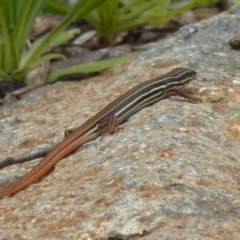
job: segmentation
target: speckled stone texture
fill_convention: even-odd
[[[0,200],[0,239],[107,239],[109,235],[120,234],[126,235],[141,233],[145,230],[149,233],[141,238],[146,240],[169,239],[240,239],[240,78],[240,52],[231,49],[227,42],[240,31],[240,6],[238,5],[227,12],[207,20],[184,27],[172,36],[162,41],[149,45],[146,49],[123,65],[108,71],[97,77],[79,82],[62,82],[46,86],[30,94],[18,102],[0,109],[0,139],[1,159],[39,149],[49,145],[53,145],[61,140],[65,129],[79,126],[113,100],[135,85],[152,77],[163,74],[176,67],[190,67],[198,72],[197,79],[188,86],[188,92],[202,99],[202,103],[192,104],[178,97],[163,100],[138,112],[121,126],[125,129],[116,134],[87,143],[70,156],[59,162],[53,171],[43,178],[12,197],[7,197]],[[0,189],[20,178],[35,166],[36,161],[6,168],[0,171]]]

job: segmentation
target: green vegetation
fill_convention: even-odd
[[[117,33],[122,30],[142,24],[160,25],[166,23],[172,19],[173,17],[193,8],[200,6],[206,6],[217,2],[217,0],[203,0],[179,1],[184,3],[171,7],[173,1],[169,0],[137,0],[133,1],[125,0],[107,0],[93,11],[87,14],[84,18],[95,26],[98,32],[99,36],[103,36],[108,40],[113,43],[115,39]]]
[[[0,79],[5,78],[10,78],[24,82],[26,76],[30,71],[55,58],[64,58],[64,56],[59,54],[44,54],[50,47],[59,45],[70,40],[79,30],[64,31],[70,24],[77,19],[84,19],[88,21],[96,28],[99,37],[105,38],[110,43],[114,43],[117,35],[122,30],[142,24],[160,25],[166,23],[175,16],[191,9],[201,6],[206,6],[214,4],[218,2],[217,0],[191,0],[187,1],[159,0],[137,0],[133,1],[127,0],[78,0],[75,6],[72,7],[67,5],[61,0],[0,0]],[[30,34],[33,25],[36,18],[41,11],[64,15],[65,16],[58,26],[54,29],[46,36],[39,39],[31,46],[29,50],[26,50],[26,44]],[[83,64],[80,66],[76,66],[53,73],[47,77],[47,83],[56,81],[57,77],[61,75],[86,72],[93,72],[102,70],[118,64],[126,59],[122,57],[111,61],[101,61],[94,63]],[[240,0],[236,0],[233,2],[239,2]]]
[[[30,71],[40,66],[51,59],[56,58],[63,58],[63,56],[59,54],[49,54],[43,55],[48,48],[54,45],[55,42],[62,43],[69,40],[74,35],[75,31],[63,32],[69,25],[72,22],[78,18],[81,18],[89,12],[100,5],[105,0],[79,1],[77,2],[75,7],[70,10],[69,12],[57,27],[46,36],[36,41],[28,51],[25,51],[25,46],[35,20],[45,4],[56,3],[61,1],[43,0],[26,0],[28,1],[20,0],[0,0],[0,40],[1,38],[0,47],[0,78],[11,78],[23,81],[28,73]]]

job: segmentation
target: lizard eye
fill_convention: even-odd
[[[195,73],[196,72],[192,70],[188,70],[187,75],[190,77],[192,77]]]

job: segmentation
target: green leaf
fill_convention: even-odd
[[[62,31],[64,31],[69,24],[78,17],[82,17],[87,13],[96,7],[104,2],[104,0],[93,0],[91,1],[79,0],[72,10],[69,13],[56,28],[54,28],[50,34],[45,39],[41,39],[38,46],[34,48],[30,53],[30,50],[22,63],[23,65],[27,65],[31,62],[34,61],[46,50]]]
[[[66,32],[62,32],[52,41],[51,42],[49,47],[53,47],[58,46],[58,45],[66,42],[72,38],[73,38],[75,34],[79,33],[79,30],[77,29],[73,29],[71,30]],[[45,36],[33,43],[32,47],[27,53],[22,56],[20,64],[20,68],[22,68],[26,65],[29,65],[26,63],[27,61],[28,56],[34,54],[35,52],[48,37],[49,36]]]
[[[18,67],[18,56],[16,47],[14,39],[14,19],[15,9],[12,0],[1,0],[0,3],[0,15],[1,33],[2,43],[1,48],[2,46],[2,52],[0,64],[1,64],[1,68],[6,74],[10,73],[12,69],[14,69]]]
[[[144,3],[143,3],[139,6],[128,13],[124,15],[119,18],[119,21],[123,21],[131,19],[137,18],[143,14],[143,13],[151,8],[156,5],[159,1],[160,0],[150,0],[152,1],[147,1]]]
[[[18,20],[16,23],[16,27],[15,38],[16,46],[19,51],[19,57],[22,54],[25,47],[26,41],[29,36],[36,18],[42,9],[45,4],[47,0],[37,0],[39,1],[33,0],[28,0],[28,3],[23,4],[19,10],[19,13]]]
[[[34,69],[40,66],[53,59],[65,59],[65,56],[61,54],[49,54],[42,56],[32,63],[14,71],[12,75],[12,78],[15,79],[23,79],[28,73],[29,72]]]
[[[0,0],[0,26],[2,43],[1,48],[1,57],[0,61],[1,66],[0,77],[2,77],[2,72],[10,76],[13,70],[18,68],[20,59],[22,54],[25,47],[26,41],[29,36],[31,29],[36,17],[41,10],[43,6],[47,0],[37,0],[39,1],[32,0],[28,0],[27,5],[25,0]]]
[[[46,83],[52,83],[56,81],[61,76],[79,73],[87,73],[98,72],[114,66],[119,64],[123,62],[133,55],[134,54],[130,54],[122,57],[104,60],[93,62],[83,64],[79,64],[68,68],[57,70],[49,74],[47,77]]]
[[[160,3],[160,1],[150,10],[149,14],[155,16],[161,16],[165,15],[168,11],[168,9],[171,3],[171,0],[162,0]]]
[[[50,47],[56,47],[61,45],[67,42],[73,38],[75,37],[75,35],[79,34],[81,31],[78,29],[70,29],[72,30],[62,32],[58,35],[56,39],[51,42]]]
[[[43,11],[46,12],[50,13],[55,14],[63,15],[68,14],[71,9],[71,7],[67,4],[60,0],[48,0],[44,7],[43,6]]]
[[[49,43],[49,47],[55,47],[68,41],[74,37],[74,35],[79,33],[79,29],[72,29],[72,30],[65,32],[60,32],[58,36],[53,40]],[[34,54],[41,45],[48,37],[48,35],[41,38],[34,42],[31,49],[25,54],[23,55],[20,63],[20,67],[22,67],[25,65],[27,65],[27,61],[29,57],[29,56],[34,55]]]

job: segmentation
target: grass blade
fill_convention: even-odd
[[[98,72],[109,68],[119,64],[123,62],[133,55],[134,54],[131,54],[117,58],[104,60],[82,64],[76,65],[72,67],[55,71],[49,74],[47,77],[46,83],[52,83],[56,81],[61,76],[79,73],[87,73]]]
[[[16,69],[18,66],[18,57],[14,36],[14,17],[15,9],[12,0],[1,0],[0,3],[0,27],[1,33],[2,43],[1,66],[2,71],[6,73],[6,74],[10,73],[12,69]]]

